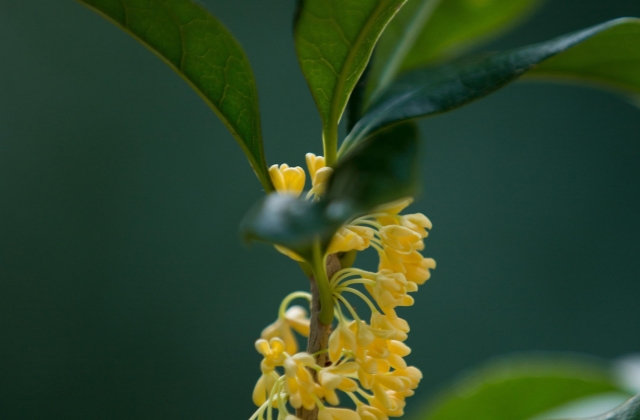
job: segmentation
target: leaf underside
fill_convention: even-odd
[[[529,72],[530,76],[568,80],[587,81],[635,93],[640,92],[640,18],[621,18],[549,41],[483,57],[472,57],[433,67],[410,71],[399,77],[368,110],[345,139],[342,149],[346,150],[371,133],[387,125],[406,120],[438,114],[454,109],[491,93]]]
[[[256,84],[249,62],[242,48],[229,31],[213,16],[200,6],[189,0],[76,0],[102,15],[139,41],[153,52],[189,83],[192,87],[222,120],[241,146],[266,191],[273,190],[269,176],[263,150]]]

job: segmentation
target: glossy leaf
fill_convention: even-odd
[[[541,75],[545,75],[544,61],[555,57],[558,61],[554,65],[556,69],[563,68],[565,77],[588,78],[593,81],[637,90],[640,86],[640,64],[636,59],[640,45],[640,19],[628,18],[615,20],[545,42],[481,58],[466,59],[430,68],[411,71],[402,76],[388,88],[378,101],[374,103],[355,126],[343,144],[343,151],[371,133],[386,125],[400,121],[442,113],[466,104],[487,95],[532,70],[540,63]],[[582,70],[577,56],[587,55],[592,65]],[[613,51],[602,53],[601,43]],[[603,67],[595,65],[601,59]],[[564,54],[568,54],[569,59],[563,60]],[[579,48],[575,55],[573,48]],[[618,57],[614,64],[612,57]]]
[[[532,11],[542,0],[410,0],[389,24],[380,38],[373,57],[371,74],[367,89],[367,98],[375,99],[393,80],[400,71],[424,66],[442,58],[450,58],[459,54],[478,43],[511,27]]]
[[[591,420],[640,420],[640,394],[628,400],[625,404],[624,404],[608,413],[594,418]]]
[[[305,258],[310,258],[314,241],[319,239],[325,248],[340,226],[354,218],[372,211],[375,207],[414,194],[416,185],[418,133],[415,123],[402,123],[388,128],[365,140],[339,161],[330,180],[325,195],[320,201],[312,202],[289,195],[271,194],[257,204],[244,219],[241,229],[246,240],[256,240],[280,245],[294,251]]]
[[[491,363],[475,371],[446,390],[424,410],[418,415],[413,417],[414,420],[525,420],[559,406],[586,397],[614,391],[622,392],[605,366],[592,362],[581,362],[563,357],[545,357],[533,355],[505,359]]]
[[[345,109],[349,97],[365,68],[377,40],[387,24],[406,0],[300,0],[294,31],[296,49],[300,65],[320,113],[325,132],[333,132],[332,136],[337,137],[337,126]]]
[[[229,31],[213,16],[200,6],[189,0],[77,0],[112,22],[146,46],[182,77],[192,87],[223,121],[241,146],[266,191],[273,190],[264,156],[259,114],[257,91],[253,74],[248,60],[242,48]]]

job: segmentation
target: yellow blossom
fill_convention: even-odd
[[[403,274],[391,271],[387,269],[383,269],[374,276],[375,286],[367,285],[367,288],[378,304],[382,307],[386,307],[393,308],[397,306],[412,306],[415,300],[407,294],[411,287]]]
[[[333,171],[332,168],[326,166],[325,158],[321,156],[317,156],[309,152],[306,156],[306,161],[312,183],[312,188],[310,192],[318,195],[322,195],[326,189],[328,181]]]
[[[355,411],[346,409],[334,408],[325,408],[320,410],[318,416],[318,420],[361,420],[359,415]]]
[[[351,375],[355,375],[359,367],[357,363],[353,362],[349,362],[324,368],[318,372],[318,381],[321,386],[323,396],[331,405],[339,405],[339,399],[336,393],[336,389],[346,392],[355,392],[358,388],[358,384],[353,380],[346,376]]]
[[[278,375],[273,370],[278,366],[282,366],[285,358],[284,351],[284,342],[278,338],[273,338],[268,342],[263,339],[257,340],[255,344],[256,349],[264,358],[261,364],[262,375],[259,379],[254,388],[253,395],[253,400],[256,405],[259,406],[265,403],[272,388],[278,379]]]
[[[357,345],[355,333],[346,325],[339,323],[336,329],[330,334],[328,345],[329,357],[332,362],[337,362],[342,356],[343,350],[348,350],[356,352],[357,348]]]
[[[280,338],[284,343],[286,352],[291,355],[297,353],[298,349],[298,343],[296,338],[292,332],[292,328],[302,335],[309,336],[309,320],[307,317],[307,311],[303,308],[299,306],[291,306],[285,313],[285,318],[278,318],[275,322],[268,326],[262,331],[261,336],[264,340],[269,340],[276,337]]]
[[[406,405],[405,398],[394,391],[380,391],[379,389],[377,395],[374,391],[374,398],[369,400],[371,406],[378,409],[386,415],[392,417],[401,417],[404,413],[404,408]]]
[[[310,355],[306,353],[299,353],[286,359],[284,363],[285,373],[285,387],[286,391],[289,395],[289,402],[295,408],[303,407],[308,410],[315,408],[315,401],[314,396],[318,397],[322,395],[320,385],[316,384],[311,374],[306,367],[315,367],[315,359]]]
[[[380,235],[383,242],[386,245],[397,252],[402,253],[409,253],[415,250],[419,245],[422,238],[419,234],[406,227],[398,225],[388,225],[380,229]]]
[[[396,315],[394,310],[385,308],[386,314],[376,313],[372,314],[371,321],[372,332],[378,337],[386,339],[391,339],[399,341],[403,341],[407,339],[407,334],[409,331],[409,327],[407,322]]]
[[[391,340],[387,342],[388,355],[386,359],[394,369],[403,369],[407,368],[404,358],[411,353],[411,349],[405,344],[399,341]]]
[[[426,238],[428,235],[427,229],[432,229],[432,223],[424,214],[418,213],[414,214],[411,214],[400,216],[400,222],[402,226],[406,227],[419,234],[422,238]]]
[[[356,412],[360,415],[361,420],[388,420],[388,416],[378,409],[364,404],[359,404]]]
[[[375,236],[372,228],[361,226],[349,225],[339,229],[335,234],[328,248],[327,253],[329,254],[341,252],[348,252],[354,250],[361,251],[369,247],[371,239]]]
[[[299,196],[304,188],[305,182],[305,171],[300,167],[290,167],[286,164],[279,165],[272,165],[269,169],[269,173],[272,181],[277,192]]]
[[[280,366],[283,364],[285,357],[284,353],[285,345],[283,341],[279,338],[273,338],[268,342],[264,339],[257,340],[255,344],[256,349],[264,358],[261,367],[263,373],[268,373],[273,371],[276,366]]]

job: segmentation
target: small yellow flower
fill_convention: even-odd
[[[304,188],[306,176],[304,170],[300,167],[290,167],[286,164],[279,165],[272,165],[269,169],[269,173],[272,181],[277,192],[283,194],[291,194],[295,196],[299,196]]]
[[[339,405],[339,399],[336,393],[336,389],[346,392],[354,392],[358,389],[358,385],[354,380],[347,377],[349,375],[355,375],[359,367],[357,363],[353,362],[349,362],[338,365],[325,368],[318,372],[318,381],[321,386],[323,396],[329,404],[335,405]]]
[[[420,245],[422,238],[419,234],[406,227],[398,225],[388,225],[380,229],[380,235],[384,244],[399,253],[409,253],[414,251],[418,247],[422,247]]]
[[[264,358],[261,364],[262,375],[257,382],[254,388],[253,395],[253,400],[256,405],[259,406],[265,403],[271,390],[278,378],[278,376],[274,371],[277,366],[282,366],[285,358],[284,351],[284,342],[278,338],[273,338],[268,342],[263,339],[257,340],[255,344],[256,349]]]
[[[436,262],[431,258],[424,258],[419,252],[415,251],[405,254],[400,253],[385,245],[384,252],[379,253],[380,259],[379,270],[389,270],[405,274],[407,280],[418,285],[424,284],[425,281],[429,279],[431,275],[429,269],[436,269]]]
[[[404,408],[406,405],[405,398],[394,391],[386,391],[380,392],[379,390],[378,395],[374,393],[374,397],[369,400],[371,406],[379,410],[388,416],[393,417],[401,417],[404,413]]]
[[[361,251],[369,247],[371,241],[374,237],[374,232],[372,228],[361,226],[349,225],[339,229],[335,234],[328,248],[327,253],[329,254],[341,252],[348,252],[354,250]]]
[[[360,404],[357,409],[357,412],[360,416],[361,420],[389,420],[388,416],[378,409],[364,404]]]
[[[368,290],[380,306],[384,308],[393,308],[397,306],[410,306],[414,304],[414,299],[406,293],[413,288],[411,287],[403,274],[391,271],[387,269],[383,269],[374,276],[375,286],[366,285]]]
[[[355,333],[347,326],[342,323],[339,323],[336,329],[331,334],[329,338],[328,348],[329,350],[329,357],[332,362],[337,362],[342,356],[343,350],[351,351],[355,353],[357,349],[357,345]]]
[[[419,234],[422,238],[426,238],[428,235],[427,229],[431,230],[432,226],[431,222],[424,214],[418,213],[414,214],[411,214],[400,216],[400,222],[402,226],[406,227]]]
[[[393,340],[387,341],[387,344],[389,353],[386,359],[394,369],[406,369],[407,365],[404,358],[411,353],[411,349],[405,344],[399,341]]]
[[[317,195],[322,195],[325,191],[330,177],[333,171],[332,168],[326,166],[325,158],[321,156],[317,156],[309,152],[306,156],[307,165],[312,183],[312,188],[310,192]]]
[[[260,406],[266,402],[273,387],[278,379],[278,375],[274,372],[269,373],[261,375],[254,388],[252,396],[253,401],[256,406]]]
[[[284,363],[285,373],[285,387],[286,391],[289,395],[289,403],[296,409],[302,407],[308,410],[314,409],[316,404],[314,397],[320,397],[322,393],[320,386],[316,384],[307,367],[315,367],[315,359],[310,355],[306,353],[300,353],[286,359]]]
[[[320,410],[318,416],[318,420],[361,420],[359,415],[354,411],[346,409],[334,408],[325,408]]]
[[[303,308],[299,306],[291,306],[286,312],[284,318],[279,318],[273,323],[266,327],[261,334],[261,338],[265,340],[270,340],[273,338],[280,338],[284,343],[286,352],[291,355],[298,353],[298,343],[296,337],[293,335],[292,328],[305,337],[309,335],[309,320],[307,317],[307,311]]]
[[[273,371],[276,366],[280,366],[283,364],[285,357],[284,353],[285,345],[283,341],[279,338],[273,338],[268,342],[264,339],[257,340],[255,344],[256,349],[264,358],[261,364],[262,373],[269,373]]]
[[[407,322],[397,316],[394,310],[389,308],[385,308],[385,314],[377,313],[372,314],[371,319],[371,325],[372,331],[377,337],[391,340],[404,341],[408,338],[407,334],[410,330]]]

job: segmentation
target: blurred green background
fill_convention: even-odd
[[[0,419],[140,419],[247,419],[252,411],[251,392],[259,373],[259,357],[252,344],[263,327],[275,318],[278,302],[287,292],[308,287],[297,266],[265,245],[245,246],[239,239],[237,226],[244,213],[261,195],[260,187],[232,136],[192,90],[147,50],[99,16],[72,1],[0,0],[0,377]],[[493,356],[523,350],[572,351],[612,358],[640,350],[640,286],[638,267],[640,248],[640,111],[616,96],[580,87],[520,83],[453,113],[423,121],[423,193],[412,209],[426,213],[435,224],[425,254],[438,260],[438,269],[417,296],[417,305],[401,312],[412,324],[410,361],[424,372],[423,384],[409,404],[409,410],[459,372]],[[319,118],[296,61],[291,34],[293,1],[205,0],[201,2],[230,28],[247,50],[258,80],[268,163],[304,164],[304,152],[321,153]],[[615,17],[640,14],[638,0],[551,0],[523,25],[489,46],[498,49],[540,41]]]

